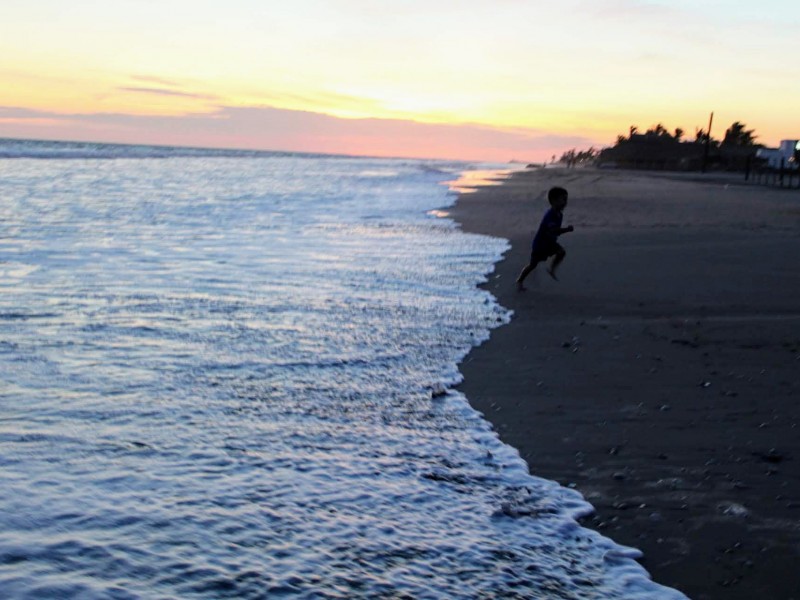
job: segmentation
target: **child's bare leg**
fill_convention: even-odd
[[[523,291],[527,288],[524,288],[523,283],[524,279],[533,271],[537,263],[531,262],[527,266],[523,268],[516,281],[517,285],[517,289],[520,291]]]
[[[554,280],[558,280],[556,274],[556,270],[565,258],[566,253],[563,248],[559,248],[559,250],[554,257],[550,267],[546,270]]]

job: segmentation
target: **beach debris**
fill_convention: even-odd
[[[431,399],[439,398],[444,396],[448,394],[447,388],[445,385],[439,382],[435,382],[431,387]]]
[[[777,451],[775,448],[771,448],[767,453],[757,451],[752,453],[754,457],[755,456],[768,463],[777,464],[781,462],[785,459],[785,456]]]
[[[745,506],[734,502],[723,502],[718,505],[718,509],[725,515],[741,518],[745,518],[749,516],[750,512]]]
[[[666,478],[658,479],[657,481],[646,484],[648,487],[656,489],[667,489],[673,491],[679,490],[686,485],[684,479],[677,477]]]
[[[699,384],[700,387],[707,388],[711,386],[712,385],[710,381],[704,381]]]
[[[665,412],[671,410],[671,406],[668,404],[662,404],[659,410],[663,412]]]
[[[726,548],[723,551],[724,554],[730,554],[734,553],[739,550],[742,546],[740,542],[735,542],[733,545]]]
[[[626,479],[626,474],[620,471],[619,471],[612,473],[612,478],[618,481],[622,481],[622,480]]]

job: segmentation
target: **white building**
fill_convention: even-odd
[[[779,168],[782,166],[789,168],[799,168],[798,157],[800,154],[800,140],[795,139],[793,140],[782,140],[778,148],[762,148],[757,150],[756,156],[766,160],[769,167],[774,168]]]

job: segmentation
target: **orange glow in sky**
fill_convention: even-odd
[[[609,145],[632,124],[643,130],[661,121],[670,130],[681,126],[690,137],[715,110],[716,138],[734,121],[743,121],[768,146],[800,135],[800,78],[792,76],[800,47],[796,33],[800,22],[800,3],[768,0],[754,7],[738,0],[671,0],[564,0],[558,3],[523,0],[409,0],[398,4],[361,0],[241,0],[225,3],[209,0],[72,0],[5,0],[0,29],[0,136],[298,150],[376,155],[539,161],[570,148]]]

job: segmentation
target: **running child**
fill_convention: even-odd
[[[523,284],[524,280],[539,263],[547,260],[550,256],[554,256],[553,261],[547,271],[552,278],[557,280],[556,271],[566,255],[564,248],[558,243],[557,238],[564,233],[572,232],[574,229],[572,225],[562,228],[563,212],[567,204],[568,195],[567,190],[561,187],[552,187],[548,193],[548,200],[551,206],[545,214],[533,240],[530,261],[528,265],[524,267],[516,281],[518,291],[525,291]]]

